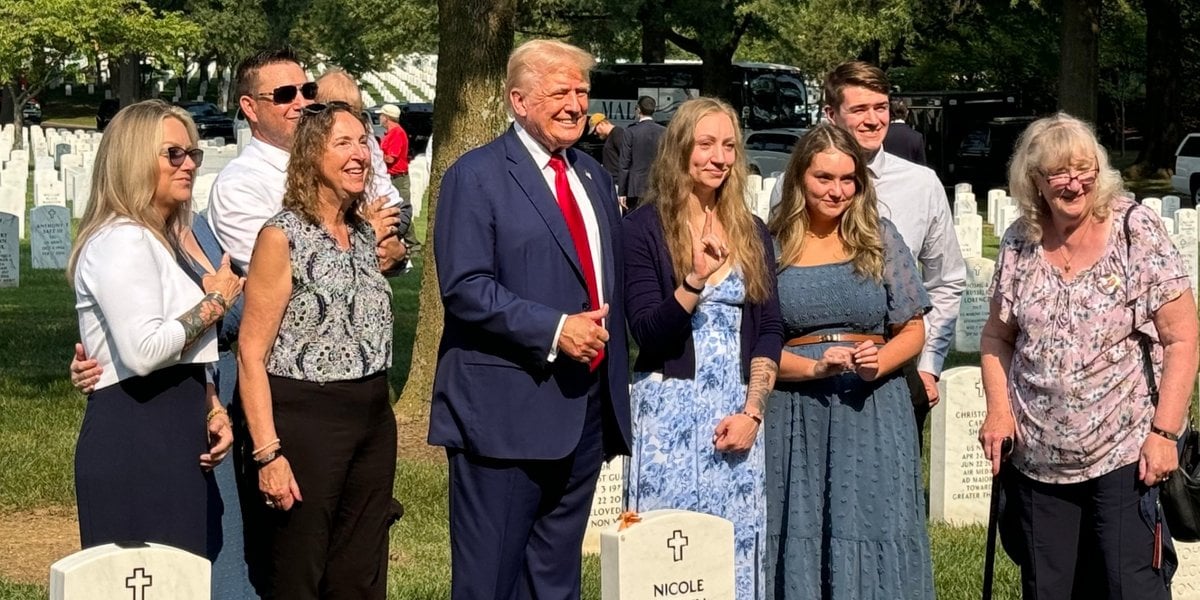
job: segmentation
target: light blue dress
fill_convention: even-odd
[[[633,445],[626,489],[628,508],[638,512],[660,509],[686,509],[728,518],[735,526],[735,574],[738,600],[763,599],[762,555],[766,508],[763,486],[763,447],[761,430],[749,453],[718,453],[713,446],[713,433],[723,417],[743,411],[747,393],[740,360],[740,329],[746,285],[736,269],[723,282],[706,287],[691,320],[696,362],[695,379],[664,379],[660,373],[634,373],[631,397],[633,408]]]
[[[919,456],[911,398],[903,373],[897,371],[870,383],[851,373],[805,382],[779,383],[769,399],[765,421],[766,485],[768,507],[767,578],[775,600],[932,600],[934,593]],[[841,332],[884,334],[890,328],[928,311],[930,304],[910,253],[892,224],[884,219],[881,229],[885,250],[885,265],[881,283],[859,277],[848,262],[808,267],[788,267],[777,276],[786,340],[805,335]],[[832,343],[820,343],[783,349],[811,359],[818,359]]]

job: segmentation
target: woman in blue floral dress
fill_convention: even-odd
[[[768,525],[767,579],[776,600],[930,600],[934,595],[919,457],[911,396],[900,366],[917,356],[924,342],[923,314],[931,308],[910,252],[892,223],[878,216],[877,202],[863,155],[852,133],[830,124],[811,129],[798,143],[787,169],[782,205],[770,225],[780,247],[779,295],[788,346],[781,356],[777,390],[770,398],[765,436]]]
[[[747,171],[736,113],[722,101],[700,97],[682,104],[665,133],[652,171],[648,202],[627,217],[624,227],[625,302],[631,332],[639,347],[632,391],[634,443],[628,476],[627,503],[630,510],[683,509],[723,516],[734,524],[737,599],[763,599],[762,561],[765,519],[761,425],[767,396],[773,385],[783,340],[773,274],[774,257],[766,227],[749,212],[743,199]]]

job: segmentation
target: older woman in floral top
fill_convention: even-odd
[[[991,310],[982,337],[982,371],[989,409],[979,437],[995,473],[999,471],[1002,439],[1014,437],[1013,472],[1006,479],[1011,536],[1005,544],[1018,555],[1025,598],[1169,599],[1168,579],[1156,558],[1155,486],[1177,469],[1176,437],[1185,427],[1188,400],[1197,369],[1197,308],[1184,265],[1157,215],[1121,195],[1122,183],[1088,125],[1062,113],[1034,122],[1021,137],[1010,167],[1010,191],[1020,206],[1021,218],[1003,237],[991,293]],[[1161,396],[1156,407],[1150,396],[1139,338],[1150,336]]]

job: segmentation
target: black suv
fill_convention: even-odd
[[[183,102],[176,104],[189,112],[196,125],[201,138],[207,138],[222,137],[231,144],[234,137],[234,120],[218,109],[216,105],[208,102]]]

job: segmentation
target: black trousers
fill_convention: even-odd
[[[578,598],[580,594],[581,547],[599,471],[606,452],[605,434],[616,429],[605,416],[598,390],[604,386],[596,385],[590,395],[581,438],[573,453],[559,460],[508,460],[483,457],[455,449],[448,449],[450,485],[450,526],[453,573],[451,595],[454,600],[509,600]]]
[[[1051,484],[1034,481],[1011,468],[1006,475],[1006,532],[1018,539],[1006,540],[1015,546],[1021,568],[1024,600],[1169,600],[1170,594],[1163,572],[1152,567],[1155,541],[1153,513],[1148,515],[1143,504],[1154,505],[1145,497],[1152,492],[1138,480],[1135,463],[1094,479],[1074,484]]]
[[[269,515],[271,528],[274,597],[288,600],[385,599],[389,525],[392,519],[392,492],[395,473],[397,433],[389,402],[386,371],[358,380],[321,384],[270,376],[275,426],[303,499],[288,512],[274,511]]]

